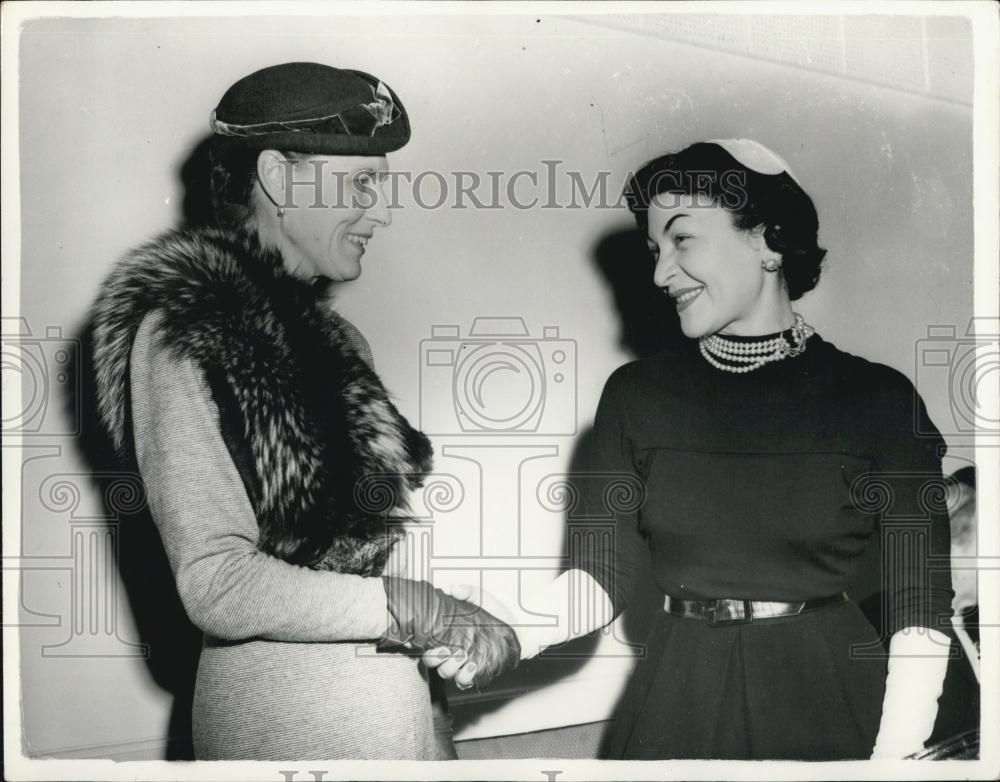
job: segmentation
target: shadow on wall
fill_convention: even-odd
[[[636,358],[649,356],[679,344],[684,340],[674,306],[652,282],[653,264],[644,238],[639,230],[616,230],[598,239],[591,259],[611,288],[621,326],[619,340],[621,346]],[[594,656],[598,647],[599,633],[595,633],[549,650],[503,678],[497,687],[495,697],[481,696],[467,706],[457,704],[454,713],[457,731],[467,727],[521,694],[553,684],[576,673]],[[620,625],[619,654],[641,658],[652,621],[662,604],[662,597],[652,578],[648,562],[643,560],[630,585],[627,610]],[[575,441],[569,468],[570,475],[585,470],[586,454],[592,443],[592,429],[586,429]],[[570,525],[573,513],[569,508],[566,520],[567,528],[563,544],[563,556],[569,557]]]
[[[128,513],[110,506],[109,498],[114,496],[108,485],[124,476],[138,477],[138,467],[133,463],[124,463],[114,451],[112,443],[98,417],[93,354],[93,325],[88,321],[79,337],[81,346],[80,382],[72,382],[71,387],[79,389],[82,398],[71,401],[81,413],[79,448],[92,476],[96,489],[106,506],[104,517],[115,520],[118,536],[116,563],[141,642],[149,649],[146,663],[152,679],[174,698],[169,719],[165,760],[193,759],[191,740],[191,715],[195,675],[201,646],[201,633],[189,622],[176,590],[174,579],[156,528],[145,502],[133,503]]]
[[[146,662],[153,681],[174,697],[169,721],[165,760],[193,759],[191,717],[194,685],[202,639],[202,633],[190,623],[183,607],[155,524],[143,501],[141,510],[122,513],[119,508],[105,507],[106,518],[118,520],[117,566],[139,634],[139,641],[150,649]],[[79,370],[81,377],[68,385],[78,391],[82,398],[66,400],[73,410],[80,411],[81,435],[78,442],[82,457],[91,471],[95,487],[106,504],[114,492],[107,491],[108,484],[123,476],[140,477],[135,462],[123,464],[98,417],[92,321],[90,317],[77,335],[81,346]],[[211,221],[211,205],[208,185],[210,176],[208,152],[210,138],[204,138],[178,169],[184,189],[183,218],[185,225],[204,225]]]
[[[664,349],[676,346],[686,339],[681,332],[676,310],[671,301],[652,283],[653,262],[643,234],[637,229],[609,233],[598,241],[593,252],[593,260],[611,288],[621,324],[620,345],[636,357],[645,357]]]
[[[599,641],[598,633],[594,633],[547,650],[537,657],[521,663],[517,669],[506,674],[486,691],[463,703],[463,695],[455,690],[453,685],[449,685],[450,708],[454,721],[455,732],[459,733],[507,704],[512,700],[529,692],[552,685],[576,673],[593,657]],[[586,441],[589,435],[589,430],[580,435],[575,444],[574,454],[570,462],[569,473],[579,468],[577,462],[581,452],[580,444]],[[564,536],[562,556],[568,558],[569,534]],[[567,516],[571,514],[572,509],[568,509]],[[494,751],[497,746],[490,745]]]
[[[492,690],[478,695],[473,702],[463,704],[453,688],[449,689],[456,732],[463,730],[517,697],[531,691],[552,685],[577,673],[597,654],[601,634],[612,631],[604,630],[595,632],[565,644],[550,648],[537,657],[525,662],[494,684]],[[624,634],[617,637],[618,645],[612,653],[618,656],[641,658],[655,612],[662,606],[662,596],[653,582],[648,562],[644,560],[633,574],[627,599],[629,606],[617,631]],[[568,473],[583,475],[587,474],[585,463],[588,451],[592,446],[592,429],[588,428],[576,439]],[[570,526],[575,520],[573,508],[568,508],[562,554],[569,562]],[[578,497],[585,489],[581,486],[568,494]],[[602,654],[608,654],[606,644]]]

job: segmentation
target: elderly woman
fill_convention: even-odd
[[[389,520],[405,515],[406,495],[432,467],[430,442],[397,412],[372,368],[370,349],[358,330],[332,310],[330,295],[335,285],[358,278],[369,241],[391,221],[381,189],[389,153],[403,146],[411,135],[407,115],[396,93],[370,74],[308,63],[290,63],[263,69],[240,80],[225,93],[212,116],[212,188],[216,225],[167,233],[127,255],[111,274],[95,307],[95,349],[101,416],[124,461],[139,468],[185,610],[204,634],[194,702],[194,746],[198,759],[348,758],[435,759],[455,756],[448,731],[436,738],[427,673],[412,653],[443,645],[469,655],[459,686],[485,682],[519,652],[509,628],[477,608],[393,570],[405,531]],[[395,509],[369,507],[373,482],[399,500]]]
[[[645,492],[645,501],[616,513],[613,550],[586,555],[546,590],[523,601],[536,615],[510,611],[525,658],[569,636],[568,612],[589,605],[604,607],[585,618],[582,633],[604,625],[625,608],[637,562],[647,556],[664,601],[610,731],[610,758],[827,759],[902,757],[919,750],[932,731],[948,649],[946,627],[952,595],[948,571],[930,573],[929,560],[948,561],[949,523],[943,496],[940,437],[917,438],[913,432],[935,432],[911,383],[896,371],[837,349],[794,312],[791,304],[817,284],[825,251],[817,245],[818,219],[812,201],[781,158],[753,141],[733,139],[701,143],[654,160],[634,175],[627,196],[654,259],[653,281],[676,311],[688,345],[623,366],[608,379],[596,416],[592,441],[579,471],[583,517],[603,516],[607,494],[594,475],[632,476]],[[887,671],[877,634],[847,593],[864,548],[878,540],[885,516],[907,521],[909,529],[892,528],[886,633],[892,637]],[[563,617],[558,629],[538,628],[537,613]],[[454,662],[445,674],[462,673]]]

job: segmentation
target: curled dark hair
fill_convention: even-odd
[[[213,219],[216,224],[229,227],[251,227],[256,224],[255,207],[253,193],[257,175],[257,161],[261,150],[252,148],[237,139],[217,135],[212,138],[209,149],[210,175],[209,183]],[[282,151],[283,156],[291,160],[297,161],[309,156],[298,152]]]
[[[826,251],[817,244],[818,217],[812,200],[790,175],[784,172],[774,175],[758,173],[743,166],[722,147],[713,143],[696,143],[676,153],[667,154],[650,161],[630,178],[625,194],[630,209],[643,231],[648,228],[648,207],[655,197],[668,193],[692,196],[703,196],[728,210],[732,215],[735,228],[748,231],[763,225],[763,236],[768,247],[782,256],[782,271],[791,300],[796,300],[816,286],[820,276]]]
[[[231,137],[213,136],[209,150],[211,207],[213,219],[217,224],[232,227],[244,227],[253,224],[254,218],[253,188],[256,180],[256,167],[260,150],[252,149]]]

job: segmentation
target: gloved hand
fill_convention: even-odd
[[[453,652],[464,651],[475,668],[475,683],[484,687],[503,672],[516,666],[520,659],[520,646],[516,635],[509,625],[473,603],[453,597],[425,581],[417,581],[395,577],[383,576],[388,610],[393,620],[378,645],[383,648],[403,646],[422,652],[445,647]]]
[[[495,595],[471,585],[455,585],[448,591],[453,597],[473,602],[504,622],[514,630],[520,649],[520,660],[526,660],[536,656],[547,647],[565,642],[587,634],[608,624],[615,619],[613,604],[605,591],[589,573],[574,569],[563,573],[554,581],[537,589],[529,595],[528,603],[533,610],[522,608],[515,602],[502,600]],[[428,669],[436,669],[441,678],[453,680],[459,689],[467,689],[473,682],[475,664],[467,662],[464,652],[453,653],[446,646],[424,651],[422,658]]]
[[[933,730],[948,662],[949,638],[938,630],[909,627],[893,634],[890,643],[890,655],[881,721],[871,759],[902,758],[922,751]]]

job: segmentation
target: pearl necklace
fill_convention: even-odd
[[[768,363],[799,355],[804,352],[807,346],[807,341],[816,331],[805,322],[801,315],[795,313],[794,323],[790,330],[792,339],[790,344],[784,332],[770,339],[741,341],[733,340],[717,334],[708,335],[699,339],[699,348],[705,359],[713,366],[720,370],[735,373],[746,373],[759,368]]]

